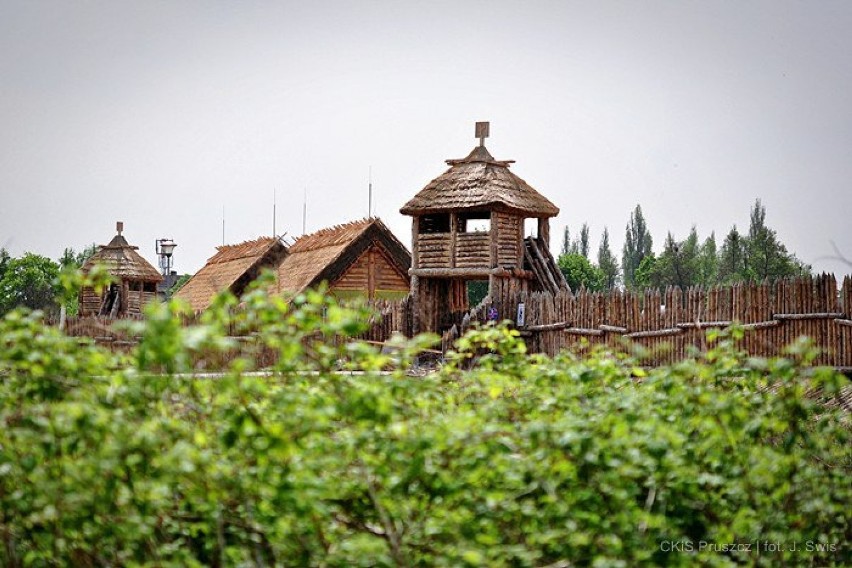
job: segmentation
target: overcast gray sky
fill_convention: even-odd
[[[589,222],[595,247],[606,225],[619,258],[629,212],[640,202],[659,251],[667,230],[684,239],[693,223],[702,238],[715,229],[719,244],[733,224],[747,231],[749,210],[756,197],[764,200],[768,223],[795,254],[819,270],[850,272],[851,268],[819,257],[832,255],[831,241],[852,258],[852,1],[552,2],[292,2],[0,1],[0,243],[17,256],[27,250],[57,258],[65,247],[108,242],[117,219],[125,221],[125,235],[154,264],[154,239],[167,236],[176,240],[175,269],[194,273],[222,242],[222,206],[229,244],[271,233],[273,191],[277,192],[278,232],[301,234],[303,191],[307,191],[307,231],[366,216],[368,171],[372,165],[375,210],[406,245],[410,245],[410,219],[397,213],[403,203],[446,168],[443,159],[463,157],[474,145],[473,122],[491,120],[490,151],[499,159],[516,159],[513,170],[562,209],[552,226],[555,242],[563,227]]]

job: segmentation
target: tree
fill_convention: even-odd
[[[5,248],[0,248],[0,279],[1,281],[7,269],[8,265],[11,260],[11,257],[8,252]]]
[[[569,229],[567,225],[564,227],[562,244],[560,252],[560,256],[568,254],[571,252],[571,241]]]
[[[608,290],[612,290],[618,285],[619,273],[619,268],[618,263],[610,247],[609,240],[608,230],[605,226],[598,252],[598,268],[604,273],[604,289]]]
[[[88,259],[97,252],[98,247],[94,242],[80,252],[76,252],[72,247],[65,247],[62,255],[58,260],[62,272],[79,270]],[[79,289],[72,286],[68,289],[63,289],[59,299],[61,308],[64,308],[67,315],[76,316],[79,311]],[[69,278],[67,282],[73,282],[74,278]],[[64,322],[64,316],[61,317]]]
[[[724,240],[719,255],[717,281],[724,284],[728,284],[746,278],[746,241],[740,234],[734,225]]]
[[[758,198],[751,210],[749,234],[745,249],[746,251],[744,279],[759,281],[776,279],[808,272],[809,268],[787,251],[786,247],[778,240],[776,232],[768,227],[765,222],[766,210]]]
[[[605,276],[602,270],[594,265],[583,255],[574,253],[561,255],[558,260],[558,264],[561,271],[565,277],[572,291],[577,291],[583,287],[591,291],[600,291],[604,288]]]
[[[653,253],[643,258],[639,266],[634,273],[634,289],[640,289],[657,287],[658,285],[655,281],[657,270],[657,260],[655,255]]]
[[[75,268],[79,268],[92,256],[97,252],[98,246],[94,243],[92,243],[79,252],[77,252],[71,247],[66,247],[64,250],[62,255],[59,259],[59,263],[62,268],[70,267]]]
[[[652,261],[640,263],[641,277],[636,279],[641,285],[662,288],[669,286],[677,286],[683,288],[700,284],[701,267],[697,232],[694,226],[685,241],[676,241],[670,231],[667,235],[662,253]]]
[[[648,230],[640,205],[637,204],[626,227],[626,235],[622,258],[622,265],[625,287],[635,288],[634,274],[644,258],[652,254],[652,238]]]
[[[715,237],[715,233],[711,231],[711,234],[704,242],[700,248],[698,262],[698,276],[697,283],[705,287],[711,286],[717,283],[719,267],[719,258],[717,252],[717,247]]]
[[[579,235],[576,239],[572,240],[570,234],[567,224],[564,229],[562,243],[560,251],[560,256],[571,254],[580,254],[588,259],[589,247],[589,228],[587,223],[583,223]]]
[[[171,297],[176,293],[191,279],[192,275],[190,274],[183,274],[177,279],[168,291],[168,296]],[[475,292],[476,295],[480,300],[487,295],[488,288],[487,281],[484,281],[485,285],[484,287],[485,293]],[[471,285],[476,281],[469,283],[468,289],[470,294]],[[482,286],[479,286],[474,288],[481,290]],[[472,303],[472,305],[476,305],[477,303]]]
[[[16,307],[25,307],[30,309],[53,310],[57,307],[56,298],[58,292],[57,279],[59,272],[59,265],[46,257],[27,252],[23,257],[9,260],[0,281],[0,315],[4,315]]]
[[[587,259],[589,255],[589,228],[587,223],[583,223],[581,228],[580,235],[575,245],[575,253],[578,253]]]

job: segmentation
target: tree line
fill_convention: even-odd
[[[62,256],[55,261],[45,256],[28,252],[19,257],[12,257],[5,248],[0,248],[0,318],[15,308],[23,307],[55,314],[59,311],[61,305],[65,305],[68,315],[77,314],[78,302],[77,296],[64,298],[58,276],[64,270],[78,270],[99,248],[93,243],[79,252],[70,247],[64,249]]]
[[[70,317],[78,314],[79,300],[75,290],[64,290],[61,282],[60,273],[78,271],[87,260],[99,250],[99,246],[93,243],[78,251],[71,247],[65,248],[62,255],[55,261],[45,256],[28,252],[19,257],[12,257],[5,248],[0,248],[0,318],[15,308],[27,308],[31,310],[40,310],[51,316],[57,316],[63,306]],[[170,297],[191,278],[191,274],[182,274],[167,292]]]
[[[741,234],[735,224],[718,247],[714,231],[702,241],[694,225],[686,238],[679,240],[668,231],[661,253],[657,254],[653,251],[653,239],[639,204],[631,213],[625,231],[625,237],[620,264],[611,248],[608,229],[604,228],[595,263],[590,260],[589,229],[587,222],[582,225],[578,235],[573,240],[567,225],[564,230],[558,264],[572,290],[583,288],[593,291],[611,290],[621,286],[629,290],[675,286],[683,288],[698,285],[706,287],[743,281],[762,281],[809,274],[812,268],[800,260],[780,241],[776,231],[767,225],[765,207],[758,198],[751,209],[748,234]]]

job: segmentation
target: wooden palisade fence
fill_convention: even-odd
[[[595,293],[584,290],[552,294],[547,292],[519,293],[514,298],[505,296],[493,304],[501,318],[515,320],[519,304],[524,303],[525,325],[519,326],[532,351],[553,355],[562,350],[587,345],[604,345],[620,350],[628,339],[649,349],[653,355],[648,364],[655,365],[681,360],[695,349],[706,350],[706,330],[713,328],[727,328],[736,322],[746,330],[741,347],[751,355],[767,357],[781,355],[784,348],[803,336],[810,337],[822,351],[816,363],[852,370],[852,277],[846,275],[839,293],[834,275],[823,275],[780,280],[773,283],[742,283],[705,289],[699,287],[629,292],[618,290],[607,293]],[[474,322],[483,322],[486,310],[480,305],[461,326],[445,335],[445,344],[466,330]]]
[[[741,325],[746,332],[740,346],[751,355],[767,357],[781,355],[784,348],[803,336],[810,337],[821,351],[816,363],[852,371],[852,277],[846,276],[839,291],[834,275],[823,275],[781,280],[771,283],[742,283],[705,289],[699,287],[633,292],[618,290],[606,293],[581,291],[540,292],[502,291],[470,311],[459,324],[444,334],[441,347],[443,351],[450,349],[455,339],[474,325],[485,323],[490,307],[496,308],[499,318],[515,322],[519,304],[524,303],[525,323],[518,327],[532,351],[553,355],[562,350],[601,345],[620,351],[631,342],[647,348],[653,354],[646,364],[657,365],[678,361],[695,350],[704,351],[707,347],[706,334],[708,329]],[[376,312],[369,330],[358,338],[374,342],[384,342],[397,332],[409,337],[414,327],[411,296],[399,301],[380,300],[371,303]],[[114,349],[127,350],[138,340],[114,328],[109,318],[70,318],[65,333],[94,338],[98,343]],[[239,338],[244,343],[251,338]]]

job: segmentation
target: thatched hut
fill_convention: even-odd
[[[411,258],[409,252],[379,218],[369,218],[325,229],[300,237],[290,246],[288,257],[279,265],[274,292],[292,295],[326,281],[330,293],[342,299],[354,297],[373,299],[394,299],[407,296],[410,286],[408,273]]]
[[[157,298],[157,284],[163,280],[162,275],[137,252],[138,247],[130,245],[122,234],[124,224],[120,221],[116,225],[117,235],[106,245],[100,246],[98,251],[85,262],[81,270],[86,275],[97,265],[102,266],[115,279],[112,284],[99,293],[93,287],[82,287],[79,296],[79,312],[81,316],[102,316],[116,318],[141,315],[143,305]]]
[[[287,247],[276,237],[262,237],[255,240],[243,242],[235,245],[225,245],[217,247],[217,253],[208,260],[204,267],[182,286],[175,296],[188,302],[195,312],[205,311],[216,294],[228,289],[237,296],[241,295],[249,284],[257,278],[262,270],[267,269],[275,270],[287,254]]]
[[[490,299],[512,295],[519,290],[538,289],[553,291],[568,288],[549,251],[549,219],[560,212],[557,207],[509,169],[512,160],[496,160],[484,146],[484,138],[488,136],[488,123],[477,123],[477,136],[481,142],[465,158],[447,160],[448,170],[428,184],[401,208],[401,213],[412,216],[412,293],[414,297],[416,330],[441,332],[453,325],[469,310],[467,286],[470,281],[488,281]],[[534,235],[524,240],[525,223],[529,219],[535,220]],[[509,313],[499,317],[512,317]]]

